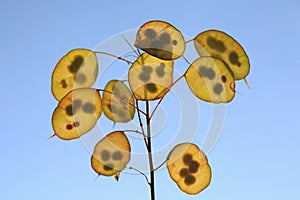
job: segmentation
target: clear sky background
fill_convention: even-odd
[[[226,119],[222,134],[216,146],[208,155],[213,174],[211,185],[199,195],[190,196],[180,191],[170,178],[165,168],[156,173],[156,187],[157,199],[196,199],[215,200],[219,199],[246,200],[258,199],[264,200],[295,199],[299,196],[300,176],[300,140],[299,93],[300,61],[299,56],[300,48],[300,2],[295,0],[263,0],[243,1],[233,0],[223,1],[219,0],[209,1],[119,1],[60,1],[56,0],[42,1],[23,1],[11,0],[0,2],[1,85],[1,110],[0,121],[1,127],[0,152],[0,198],[7,200],[23,200],[104,199],[148,199],[148,188],[143,177],[130,174],[122,174],[120,181],[116,182],[113,178],[100,177],[95,181],[97,176],[90,166],[90,154],[83,145],[81,140],[63,141],[57,138],[47,141],[48,137],[53,134],[51,123],[51,115],[57,103],[50,92],[51,74],[58,60],[71,49],[81,47],[93,49],[100,43],[115,34],[138,27],[147,21],[155,19],[165,20],[171,23],[187,35],[194,36],[207,29],[220,29],[230,34],[242,44],[249,56],[251,64],[251,71],[247,79],[251,86],[249,91],[242,82],[237,84],[238,95],[226,108]],[[200,136],[196,143],[201,144]],[[159,145],[160,139],[153,142]]]

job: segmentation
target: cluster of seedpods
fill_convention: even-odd
[[[155,20],[143,24],[137,32],[134,46],[136,47],[137,59],[133,61],[106,53],[83,49],[73,49],[59,60],[52,74],[52,94],[59,102],[52,115],[52,124],[54,131],[54,135],[64,140],[70,140],[75,139],[89,132],[96,124],[102,113],[115,123],[125,123],[133,120],[137,112],[139,121],[144,115],[148,126],[157,107],[165,96],[180,79],[185,79],[192,93],[201,100],[212,103],[228,103],[235,97],[235,81],[244,80],[249,73],[250,65],[248,57],[241,45],[229,35],[221,31],[215,30],[207,30],[197,35],[194,39],[186,41],[180,31],[168,22]],[[197,194],[209,185],[211,178],[211,170],[205,155],[195,144],[189,142],[176,145],[166,157],[166,163],[170,176],[177,184],[180,189],[189,194]],[[112,176],[118,179],[121,171],[124,170],[130,160],[131,147],[125,131],[115,131],[108,134],[97,143],[91,158],[91,166],[99,175]],[[128,71],[128,84],[120,80],[110,80],[103,89],[92,88],[98,75],[98,64],[97,53],[102,53],[124,61],[131,66]],[[185,59],[189,66],[184,74],[177,79],[173,81],[174,61],[179,58]],[[187,42],[194,42],[194,46],[200,57],[191,63],[184,57]],[[141,125],[141,131],[131,130],[143,137],[148,153],[151,148],[151,134]],[[152,113],[140,109],[138,105],[140,101],[148,102],[158,100],[158,102]],[[152,166],[152,170],[156,169]]]

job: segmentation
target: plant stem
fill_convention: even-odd
[[[150,108],[149,101],[146,101],[146,113],[147,131],[147,138],[148,144],[147,148],[148,154],[149,165],[150,179],[151,200],[155,200],[155,192],[154,175],[153,159],[152,150],[151,133],[151,128],[150,121],[151,123],[150,112]]]
[[[137,99],[135,99],[136,105],[138,116],[138,118],[141,129],[143,136],[144,142],[146,146],[147,150],[148,149],[148,145],[145,133],[143,126],[143,124],[141,118],[139,106],[139,103]],[[146,114],[145,115],[146,117]]]
[[[101,54],[113,57],[126,62],[128,64],[132,64],[134,63],[126,59],[119,56],[117,56],[113,54],[105,52],[99,51],[93,51],[93,53],[97,54]]]

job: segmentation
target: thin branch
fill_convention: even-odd
[[[249,90],[250,88],[250,86],[247,80],[245,78],[243,79],[245,83]]]
[[[138,57],[139,55],[138,53],[129,42],[127,39],[128,38],[123,37],[125,36],[123,34],[122,37],[132,50],[133,52],[134,50],[134,52]]]
[[[164,95],[158,102],[151,114],[150,116],[150,120],[151,120],[158,107],[166,95]],[[181,75],[178,79],[173,82],[168,88],[169,88],[170,91],[171,89],[178,81],[184,77],[184,75]]]
[[[153,116],[158,107],[166,95],[164,95],[158,102],[150,116],[150,118],[151,120]],[[170,91],[172,87],[181,79],[186,75],[184,74],[182,75],[169,86],[168,88]],[[183,58],[190,66],[191,64],[184,55],[182,55]],[[164,89],[163,93],[165,91]]]
[[[139,103],[137,99],[135,99],[137,109],[138,115],[139,124],[141,128],[141,131],[143,136],[144,142],[146,146],[147,150],[148,148],[148,143],[147,142],[145,133],[143,125],[140,114],[139,109],[140,111],[139,107]]]
[[[121,97],[115,94],[111,91],[109,91],[102,89],[97,89],[97,91],[99,91],[106,92],[115,96],[119,99],[124,103],[129,103],[127,104],[133,107],[139,111],[137,112],[141,112],[143,115],[147,115],[146,114],[144,111],[140,110],[133,104],[131,104],[131,103],[126,101]]]
[[[186,41],[184,42],[187,43],[194,41],[194,39],[191,39]]]
[[[155,168],[153,171],[155,171],[162,167],[167,161],[166,159],[165,161]]]
[[[116,55],[105,52],[99,51],[92,51],[97,54],[101,54],[113,57],[123,61],[127,62],[127,64],[132,64],[134,63],[126,59],[119,56],[116,56]]]
[[[129,167],[129,169],[133,170],[144,176],[148,184],[150,185],[150,183],[147,176],[142,172],[139,170],[133,167]]]
[[[188,60],[183,54],[182,57],[190,66],[191,64]]]
[[[54,134],[50,136],[47,140],[49,140],[56,136],[57,136],[55,132]]]
[[[145,135],[141,132],[137,130],[121,130],[124,132],[131,132],[139,134],[143,136]]]
[[[129,54],[131,55],[127,55],[123,57],[125,59],[129,57],[133,57],[135,59],[139,58],[137,57],[139,56],[133,55]],[[129,63],[129,65],[130,65],[130,64]]]
[[[98,174],[96,178],[93,180],[96,181],[101,175],[102,174]]]

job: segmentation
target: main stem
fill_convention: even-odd
[[[146,114],[147,132],[147,139],[148,147],[147,145],[148,157],[149,162],[150,180],[150,184],[151,196],[151,200],[155,200],[155,192],[154,175],[153,159],[152,150],[151,135],[151,131],[150,120],[151,122],[150,114],[149,101],[146,101]]]

